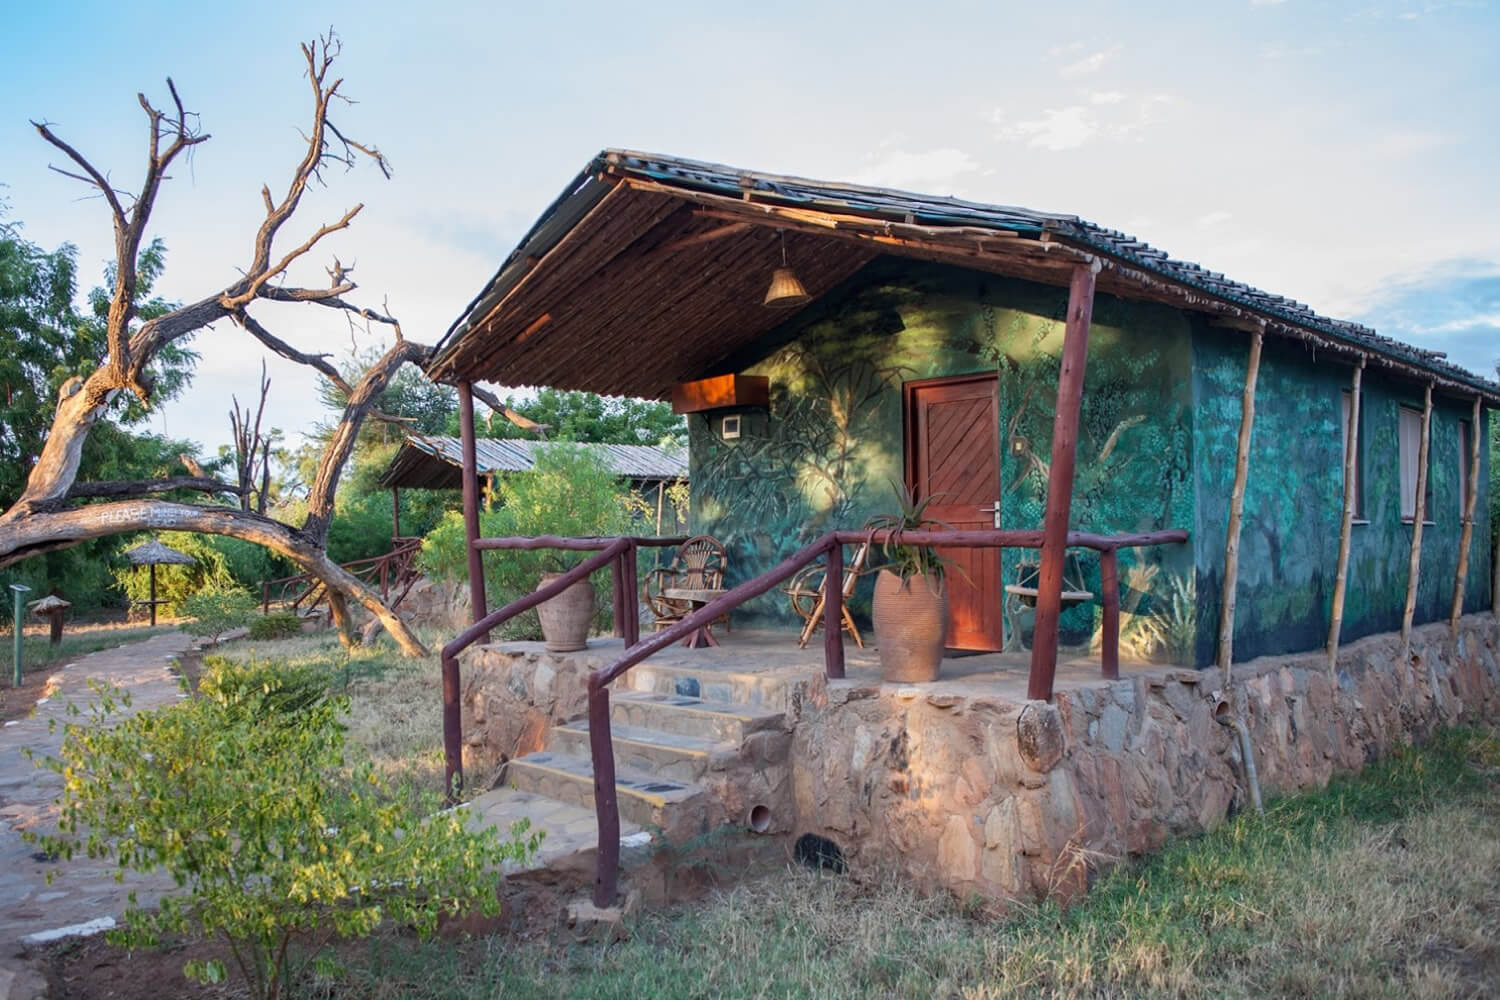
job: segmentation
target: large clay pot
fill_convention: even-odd
[[[594,611],[595,591],[591,582],[585,578],[575,583],[560,594],[538,605],[537,611],[547,650],[551,652],[569,652],[585,649]],[[541,579],[538,590],[557,579],[561,574],[546,574]]]
[[[872,618],[884,680],[889,682],[910,683],[930,682],[938,679],[947,625],[947,597],[945,580],[921,574],[906,580],[888,570],[881,570],[875,584]]]

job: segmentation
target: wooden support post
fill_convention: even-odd
[[[625,630],[626,602],[625,594],[626,580],[625,557],[623,551],[611,561],[612,609],[613,634],[618,637],[623,637],[627,634]],[[625,645],[631,645],[627,641]]]
[[[1087,357],[1088,340],[1098,262],[1075,265],[1072,276],[1054,420],[1048,490],[1044,517],[1032,655],[1028,683],[1028,698],[1050,702],[1056,666],[1062,588],[1081,401]]]
[[[392,491],[393,515],[393,538],[401,538],[400,521],[400,506],[399,487],[393,486]]]
[[[1263,346],[1264,328],[1255,331],[1252,338],[1242,396],[1241,415],[1236,455],[1235,476],[1232,488],[1225,550],[1224,573],[1219,625],[1217,662],[1223,674],[1222,689],[1225,697],[1230,697],[1233,648],[1233,634],[1236,610],[1239,545],[1241,534],[1244,496],[1248,478],[1248,464],[1255,411],[1255,394]]]
[[[588,695],[588,715],[598,836],[596,860],[596,874],[593,898],[594,905],[601,909],[614,907],[617,895],[620,839],[620,826],[615,777],[615,765],[610,728],[609,691],[605,685],[590,688]]]
[[[1424,395],[1424,407],[1421,426],[1412,539],[1410,549],[1408,582],[1401,629],[1401,649],[1400,660],[1403,679],[1409,672],[1410,637],[1418,592],[1424,521],[1427,515],[1426,506],[1433,386],[1430,380],[1426,385]]]
[[[640,612],[639,607],[640,589],[638,563],[638,547],[633,543],[622,553],[624,572],[625,621],[624,644],[627,648],[639,641]]]
[[[843,607],[842,598],[843,572],[842,545],[835,539],[828,549],[824,579],[823,604],[825,639],[825,677],[837,679],[845,676],[843,637]]]
[[[479,495],[473,398],[470,383],[461,381],[458,386],[461,441],[463,462],[462,475],[462,494],[471,600],[471,621],[477,623],[487,615],[482,553],[473,543],[480,537],[479,514]],[[481,641],[488,642],[490,637],[486,634]]]
[[[656,536],[662,535],[664,505],[664,480],[658,482],[657,508],[656,513]]]
[[[156,565],[153,563],[148,566],[149,584],[150,624],[154,628],[157,624],[157,598],[156,575]]]
[[[1245,486],[1250,480],[1250,441],[1256,422],[1256,383],[1260,378],[1260,354],[1267,338],[1265,328],[1259,328],[1250,343],[1250,361],[1245,368],[1245,387],[1239,400],[1239,443],[1235,451],[1235,484],[1229,494],[1229,531],[1224,539],[1224,594],[1220,601],[1220,647],[1218,651],[1218,665],[1224,673],[1224,696],[1230,697],[1230,667],[1235,661],[1235,612],[1236,594],[1239,584],[1239,535],[1245,512]]]
[[[1450,629],[1456,634],[1462,611],[1467,572],[1469,564],[1474,522],[1477,506],[1478,484],[1480,477],[1481,399],[1477,395],[1473,402],[1469,436],[1471,448],[1468,463],[1467,491],[1464,501],[1462,528],[1452,604],[1450,614]]]
[[[1328,667],[1330,674],[1335,674],[1344,606],[1352,527],[1357,494],[1357,461],[1359,450],[1362,375],[1366,360],[1361,357],[1352,374],[1349,423],[1344,458],[1344,497],[1339,545],[1327,645]]]
[[[1102,675],[1105,679],[1114,680],[1119,678],[1119,646],[1120,614],[1117,549],[1101,550],[1100,559],[1102,619],[1101,626],[1101,665]]]

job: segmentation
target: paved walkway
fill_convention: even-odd
[[[25,936],[91,922],[106,917],[118,919],[133,889],[142,903],[149,902],[172,881],[162,873],[153,878],[128,875],[123,883],[115,882],[113,866],[81,856],[66,864],[37,859],[35,847],[22,841],[21,831],[51,832],[56,826],[55,800],[61,788],[61,778],[29,761],[22,751],[28,748],[37,759],[56,754],[61,744],[63,724],[72,718],[65,709],[70,702],[82,708],[92,699],[91,681],[128,690],[134,711],[176,702],[181,696],[176,676],[170,670],[171,660],[189,648],[194,640],[182,632],[174,632],[82,657],[54,672],[52,696],[40,702],[32,716],[0,726],[0,997],[6,996],[9,973],[21,952]],[[55,877],[51,886],[45,881],[49,870]]]

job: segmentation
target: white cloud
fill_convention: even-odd
[[[1374,142],[1371,152],[1379,156],[1400,157],[1422,152],[1448,144],[1452,141],[1451,137],[1440,133],[1423,130],[1393,131],[1377,138]]]
[[[1098,72],[1120,52],[1121,47],[1117,45],[1110,48],[1097,51],[1064,66],[1059,71],[1060,75],[1066,78],[1088,75]]]
[[[1257,7],[1278,6],[1286,2],[1286,0],[1250,0],[1251,7]]]
[[[916,153],[899,150],[884,154],[853,177],[855,183],[902,188],[942,188],[949,185],[960,175],[977,170],[980,164],[964,151],[949,146]]]
[[[1228,221],[1234,217],[1228,210],[1218,209],[1207,213],[1197,218],[1196,224],[1201,227],[1212,227],[1220,225]]]
[[[1097,139],[1122,140],[1133,137],[1159,120],[1163,109],[1180,102],[1172,95],[1158,94],[1130,101],[1121,91],[1107,91],[1090,95],[1090,105],[1077,104],[1043,110],[1039,117],[1012,121],[1000,110],[991,113],[989,120],[999,127],[998,135],[1003,141],[1020,142],[1032,147],[1056,151],[1075,149]]]
[[[1099,127],[1086,107],[1075,105],[1063,108],[1043,110],[1041,118],[1019,121],[1001,128],[1000,137],[1005,140],[1025,142],[1029,146],[1056,151],[1079,148],[1097,135]]]

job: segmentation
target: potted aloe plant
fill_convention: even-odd
[[[932,546],[906,543],[900,538],[903,532],[943,529],[949,526],[925,516],[932,496],[916,502],[906,487],[894,487],[898,506],[895,512],[873,516],[865,523],[866,530],[891,532],[883,546],[885,562],[876,579],[872,613],[873,625],[884,679],[893,682],[928,682],[938,679],[947,625],[947,594],[943,561]]]

